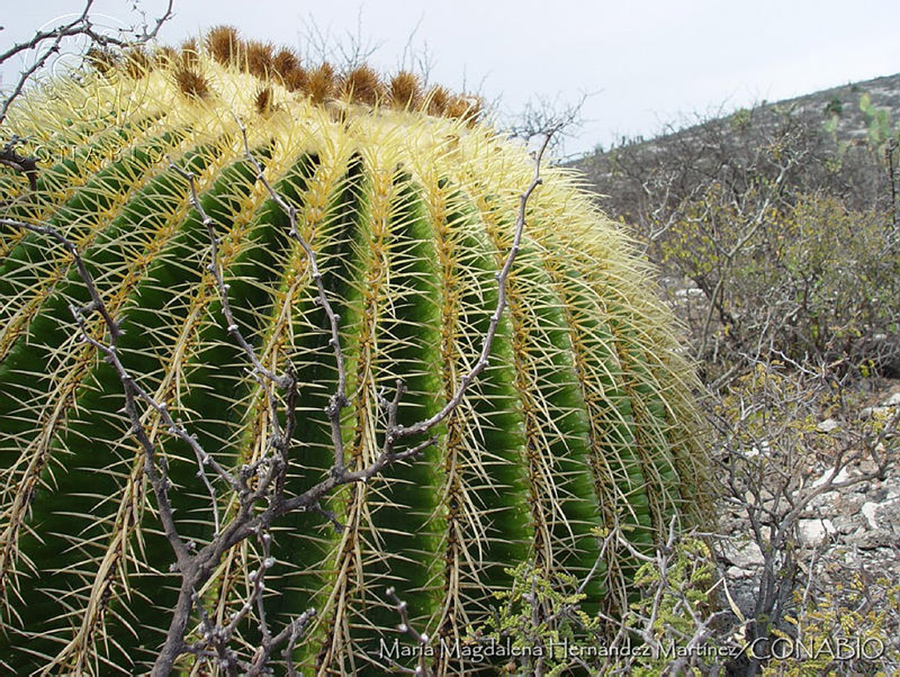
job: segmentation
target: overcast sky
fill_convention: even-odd
[[[854,2],[771,0],[732,2],[707,0],[614,2],[603,0],[457,0],[436,2],[408,0],[175,0],[175,16],[160,34],[164,42],[175,43],[220,23],[236,25],[248,37],[270,40],[308,52],[311,27],[336,43],[378,47],[371,61],[382,70],[395,71],[406,57],[428,55],[431,80],[458,89],[476,90],[511,115],[539,96],[562,108],[586,97],[582,111],[584,123],[577,136],[566,141],[566,154],[586,153],[599,143],[607,147],[622,136],[653,135],[666,123],[681,121],[693,115],[733,109],[762,100],[774,101],[828,87],[900,72],[900,1],[858,0]],[[6,9],[0,36],[0,53],[41,26],[54,27],[65,14],[80,11],[84,0],[1,0]],[[133,0],[95,0],[97,20],[117,27],[134,23]],[[141,0],[138,5],[152,16],[165,6],[165,0]],[[0,74],[7,83],[11,74],[6,68]]]

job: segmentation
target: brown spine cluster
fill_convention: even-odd
[[[336,77],[334,69],[328,62],[323,62],[320,66],[309,73],[309,75],[306,93],[314,103],[320,104],[328,100],[333,98],[336,91]]]
[[[442,86],[436,85],[430,89],[426,97],[426,110],[428,114],[435,116],[442,116],[446,111],[452,99],[452,95],[449,90]]]
[[[253,102],[257,112],[268,113],[273,109],[274,96],[271,83],[279,84],[289,91],[307,96],[313,103],[321,104],[334,99],[372,107],[385,105],[397,110],[422,111],[430,115],[457,118],[474,124],[482,114],[483,106],[480,97],[455,94],[443,86],[434,86],[425,91],[419,77],[407,71],[400,71],[388,80],[384,79],[370,66],[362,64],[339,75],[328,61],[313,68],[304,67],[298,54],[290,48],[276,49],[272,43],[242,39],[236,28],[222,25],[209,29],[204,41],[206,51],[213,60],[223,66],[247,73],[262,81]],[[115,70],[122,70],[131,78],[141,78],[152,68],[170,70],[178,87],[188,97],[200,99],[210,96],[212,89],[210,82],[202,73],[199,46],[195,40],[186,40],[178,51],[168,47],[159,47],[151,56],[140,50],[131,50],[121,58],[107,50],[90,50],[87,61],[98,71],[105,74]]]
[[[297,92],[308,93],[310,78],[306,70],[298,66],[298,67],[287,71],[282,77],[282,82],[288,91]]]
[[[260,114],[264,115],[270,113],[273,109],[273,93],[270,86],[264,86],[258,90],[254,102],[255,109]]]
[[[340,98],[372,106],[384,99],[384,87],[377,73],[370,67],[365,65],[354,68],[341,78],[340,89]]]
[[[175,80],[180,90],[190,98],[203,99],[207,98],[211,93],[208,81],[200,74],[188,67],[184,66],[175,71]]]
[[[248,41],[244,44],[242,69],[260,79],[268,79],[273,72],[273,56],[274,46],[270,43],[265,43],[258,41]]]
[[[199,56],[200,52],[198,45],[194,39],[188,39],[182,43],[180,54],[180,60],[181,64],[184,68],[193,69],[199,68],[200,62]]]
[[[483,111],[483,101],[480,97],[474,96],[454,95],[447,104],[444,113],[448,117],[462,119],[472,124],[476,123]]]
[[[416,109],[420,107],[421,103],[421,85],[418,77],[414,74],[407,71],[402,71],[393,76],[390,83],[388,95],[391,106],[398,109]]]
[[[156,49],[153,54],[153,67],[162,70],[174,68],[178,61],[179,57],[178,52],[173,48],[169,46],[161,46]]]
[[[206,44],[210,54],[213,59],[223,65],[233,64],[239,60],[239,55],[240,39],[237,31],[234,27],[226,26],[218,26],[208,31],[206,38]]]
[[[282,48],[272,57],[272,67],[273,71],[280,79],[284,80],[287,75],[295,71],[302,70],[299,58],[293,50],[289,48]]]
[[[144,50],[140,47],[136,47],[127,51],[125,55],[125,67],[130,77],[136,79],[144,77],[152,67],[152,60]]]

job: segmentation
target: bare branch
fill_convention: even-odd
[[[325,290],[322,275],[319,269],[315,252],[298,230],[296,219],[297,213],[296,208],[289,204],[274,189],[266,178],[262,166],[250,150],[245,125],[235,116],[242,133],[246,157],[253,165],[256,171],[257,179],[261,181],[273,200],[288,217],[290,226],[289,236],[298,242],[308,257],[312,277],[317,289],[319,302],[327,316],[331,335],[329,342],[333,350],[338,374],[338,381],[335,393],[331,397],[326,411],[331,425],[331,436],[334,449],[334,462],[332,473],[338,477],[345,471],[344,448],[340,425],[341,411],[350,404],[346,394],[346,373],[345,362],[340,340],[340,317],[334,310]]]
[[[69,306],[84,340],[105,355],[105,361],[113,367],[123,385],[126,403],[123,409],[131,424],[130,432],[139,441],[145,456],[144,466],[157,500],[158,510],[166,536],[175,551],[178,565],[186,563],[189,553],[176,528],[168,495],[169,483],[165,469],[165,460],[157,455],[156,448],[143,426],[137,404],[139,398],[162,415],[170,429],[183,432],[189,444],[197,444],[195,438],[190,436],[173,422],[164,404],[157,403],[135,380],[122,364],[117,353],[116,344],[122,333],[118,323],[113,319],[94,282],[75,244],[53,226],[45,224],[37,225],[0,217],[0,224],[19,228],[50,237],[62,245],[72,256],[79,274],[86,287],[91,298],[91,303],[81,308]],[[100,314],[110,338],[106,343],[92,336],[87,325],[87,316],[95,311]]]
[[[0,127],[5,120],[11,105],[23,92],[28,81],[45,66],[50,57],[59,53],[65,40],[79,36],[87,37],[96,45],[103,47],[113,46],[123,48],[144,44],[154,39],[164,23],[170,19],[173,13],[173,0],[169,0],[163,14],[154,21],[153,26],[148,30],[146,23],[132,38],[124,39],[98,31],[91,18],[91,11],[95,0],[85,0],[85,5],[81,14],[75,19],[49,30],[38,31],[28,40],[17,44],[0,54],[0,64],[5,63],[14,57],[33,49],[39,52],[33,64],[21,72],[11,91],[0,105]]]
[[[406,669],[402,671],[424,677],[428,673],[425,648],[430,640],[429,636],[425,633],[419,633],[410,622],[407,603],[398,597],[394,587],[390,587],[384,592],[393,604],[400,617],[401,621],[397,628],[400,633],[409,635],[416,643],[419,649],[417,653],[418,657],[417,667],[413,670]]]

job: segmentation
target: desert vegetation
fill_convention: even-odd
[[[645,141],[628,142],[578,163],[603,197],[600,203],[623,223],[663,274],[663,295],[686,324],[692,352],[700,366],[721,490],[719,504],[723,518],[713,547],[719,554],[718,590],[720,619],[705,627],[699,614],[687,627],[714,642],[740,640],[795,650],[782,659],[702,660],[695,668],[732,674],[890,674],[897,669],[897,526],[892,516],[898,495],[896,462],[900,363],[900,312],[896,143],[900,135],[895,106],[876,107],[862,85],[830,93],[738,111]],[[884,520],[868,526],[885,531],[875,538],[848,525],[849,513],[859,509],[872,486],[885,493]],[[842,656],[828,641],[870,641],[885,648],[876,661],[862,656],[858,646]],[[883,94],[897,76],[872,83]]]
[[[298,54],[220,27],[172,49],[153,41],[172,8],[124,38],[95,29],[89,1],[80,17],[0,55],[35,49],[39,57],[5,95],[0,117],[0,403],[2,668],[14,673],[293,674],[890,674],[900,669],[898,426],[900,422],[900,249],[896,118],[863,90],[809,109],[762,105],[650,141],[623,144],[580,163],[614,225],[544,152],[575,113],[529,110],[514,130],[497,130],[487,122],[480,97],[425,83],[426,73],[379,74],[354,57],[343,63],[306,63]],[[82,70],[29,88],[28,82],[71,35],[91,39]],[[516,137],[540,137],[541,150],[531,155]]]

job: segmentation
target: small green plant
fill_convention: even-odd
[[[792,202],[779,204],[764,197],[768,187],[748,191],[736,201],[723,184],[713,184],[682,209],[681,214],[659,246],[664,264],[681,271],[703,291],[709,307],[705,314],[688,316],[701,353],[707,357],[740,354],[762,357],[781,354],[796,360],[808,358],[830,362],[846,360],[846,366],[855,369],[872,365],[883,371],[897,368],[900,346],[900,275],[900,255],[886,243],[884,213],[849,209],[839,198],[814,194],[796,196]]]
[[[663,674],[666,669],[676,664],[697,674],[727,653],[718,651],[712,623],[716,617],[715,562],[708,545],[701,539],[690,536],[676,538],[673,533],[666,544],[661,544],[654,556],[643,556],[644,562],[634,574],[635,598],[622,618],[612,619],[602,613],[585,611],[584,583],[565,573],[548,577],[530,567],[522,566],[510,571],[514,582],[510,589],[496,592],[494,596],[500,605],[488,622],[469,632],[468,643],[503,647],[513,658],[503,667],[507,672],[519,675],[561,675],[580,671],[618,674],[623,671],[646,677]],[[609,532],[597,531],[608,545],[614,542]]]
[[[603,643],[599,618],[586,613],[581,607],[588,597],[576,578],[563,572],[547,576],[526,562],[513,569],[506,570],[512,580],[511,588],[494,592],[494,597],[501,605],[483,626],[469,629],[468,644],[502,647],[509,658],[502,668],[509,674],[557,676],[576,666],[585,664],[584,657],[596,656],[598,644]]]
[[[766,677],[810,677],[814,675],[869,675],[884,676],[895,674],[900,665],[900,646],[896,639],[900,623],[900,583],[886,580],[865,580],[857,573],[845,584],[836,584],[829,590],[814,598],[806,599],[799,590],[796,595],[799,614],[787,618],[791,628],[786,632],[778,632],[765,649],[770,657],[761,673]]]
[[[891,229],[889,233],[895,250],[900,244],[900,204],[898,204],[897,167],[898,159],[898,144],[900,144],[900,121],[893,123],[889,111],[882,108],[876,108],[872,102],[869,94],[862,94],[859,105],[865,119],[870,143],[875,151],[883,155],[883,162],[888,183],[889,205],[891,216]]]
[[[896,125],[892,123],[890,112],[886,109],[875,107],[870,95],[867,93],[860,96],[859,107],[864,116],[870,141],[876,149],[881,149],[892,140],[896,143],[900,137],[900,124]]]
[[[625,620],[624,627],[643,642],[648,651],[639,652],[639,659],[629,666],[632,674],[641,677],[651,677],[665,673],[666,669],[677,663],[684,674],[701,675],[720,658],[711,623],[715,618],[717,605],[715,560],[708,546],[702,539],[686,536],[673,543],[655,558],[644,563],[636,573],[635,584],[641,591],[640,599],[632,603],[630,612]]]
[[[729,125],[734,132],[740,134],[749,130],[753,122],[753,112],[745,107],[733,113],[729,120]]]
[[[833,97],[826,106],[824,110],[825,115],[830,118],[834,117],[839,118],[843,115],[843,103],[839,97]]]

